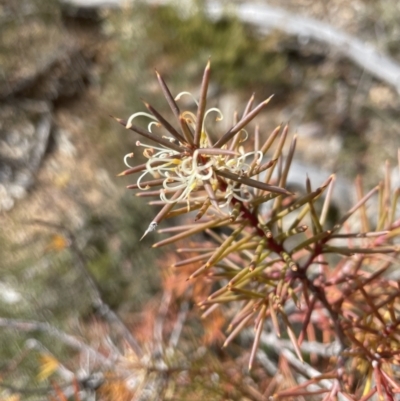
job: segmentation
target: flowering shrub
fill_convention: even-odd
[[[358,199],[352,208],[335,221],[328,220],[335,180],[333,174],[319,187],[313,188],[309,179],[305,179],[305,193],[292,193],[286,186],[296,146],[295,135],[286,149],[288,127],[277,126],[263,143],[258,126],[251,134],[248,125],[268,103],[270,98],[254,108],[252,96],[242,115],[224,135],[216,138],[215,127],[206,120],[211,112],[223,117],[219,110],[205,107],[210,68],[209,63],[205,70],[196,113],[180,110],[177,102],[184,92],[174,98],[159,73],[157,78],[175,117],[175,123],[171,123],[146,102],[147,112],[134,113],[127,121],[116,119],[125,127],[145,138],[137,143],[147,162],[131,166],[132,152],[125,156],[127,167],[122,176],[137,174],[136,182],[127,187],[138,190],[137,196],[155,198],[150,203],[161,207],[143,235],[153,232],[162,221],[179,216],[179,225],[157,230],[170,236],[155,243],[154,248],[176,243],[174,255],[168,254],[162,262],[163,292],[159,307],[151,301],[135,324],[127,325],[106,303],[89,267],[90,259],[75,236],[63,226],[47,222],[35,221],[58,233],[50,248],[67,250],[85,282],[95,318],[84,325],[88,342],[44,322],[0,317],[0,326],[19,331],[40,333],[71,349],[70,358],[63,362],[37,338],[28,340],[19,354],[3,368],[0,383],[7,400],[21,399],[16,394],[47,394],[51,400],[80,400],[97,398],[102,401],[158,399],[289,400],[398,400],[400,392],[400,293],[398,269],[400,222],[398,203],[400,188],[392,189],[390,167],[387,162],[384,180],[365,194],[360,177],[355,184]],[[6,377],[32,353],[39,355],[38,389],[9,384]],[[134,124],[136,117],[145,115],[152,120],[146,129]],[[197,322],[201,309],[202,330]],[[249,369],[242,369],[245,360]]]
[[[399,189],[392,193],[388,168],[383,182],[364,195],[361,180],[357,181],[358,202],[342,217],[330,225],[327,220],[335,178],[329,176],[321,187],[313,188],[307,177],[305,194],[294,194],[285,188],[296,145],[296,136],[284,152],[289,127],[278,126],[262,144],[258,126],[251,135],[247,127],[269,102],[271,97],[253,108],[254,96],[250,99],[242,115],[226,133],[217,139],[214,130],[208,131],[206,117],[213,112],[224,118],[218,109],[205,107],[210,75],[209,62],[205,69],[196,113],[180,110],[178,100],[186,91],[174,98],[162,77],[157,73],[158,81],[175,118],[177,128],[146,102],[148,113],[135,113],[127,121],[116,119],[124,126],[151,141],[147,143],[137,142],[148,161],[133,167],[127,161],[135,156],[131,153],[124,157],[128,168],[119,175],[140,174],[130,189],[140,189],[138,195],[160,198],[150,203],[162,206],[144,234],[154,231],[161,221],[196,211],[195,220],[162,230],[173,235],[154,244],[158,247],[178,242],[185,244],[178,253],[189,255],[175,262],[174,267],[187,272],[187,287],[200,280],[207,283],[211,293],[198,302],[205,318],[222,308],[229,323],[224,348],[241,336],[252,336],[253,342],[249,358],[249,369],[254,366],[260,345],[271,347],[279,358],[290,364],[291,385],[287,385],[288,373],[270,360],[264,366],[275,366],[270,373],[276,375],[280,368],[281,382],[278,378],[264,391],[273,399],[313,396],[323,399],[373,400],[376,393],[380,399],[394,400],[400,392],[399,379],[400,329],[400,287],[388,272],[396,268],[400,222],[397,208]],[[133,124],[135,118],[144,114],[152,120],[147,130]],[[368,216],[366,204],[370,200],[376,202],[373,216]],[[244,151],[245,140],[252,145],[252,150]],[[322,203],[322,210],[318,212],[317,202]],[[203,232],[208,239],[198,240]]]

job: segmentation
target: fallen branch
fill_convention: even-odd
[[[348,58],[375,77],[394,87],[400,93],[400,65],[371,45],[359,39],[345,33],[327,23],[310,18],[293,14],[283,9],[270,6],[266,4],[246,3],[235,6],[235,13],[242,22],[255,26],[262,34],[267,34],[274,30],[282,31],[290,35],[312,39],[326,44],[339,53]],[[206,3],[206,10],[210,17],[218,19],[224,14],[224,8],[222,3],[215,1],[210,1]]]
[[[114,366],[115,361],[107,358],[86,344],[75,337],[66,333],[51,325],[49,323],[26,320],[2,318],[0,316],[0,327],[12,329],[25,332],[32,332],[37,331],[45,333],[57,339],[77,351],[85,351],[95,360],[102,363],[105,366],[109,368]]]

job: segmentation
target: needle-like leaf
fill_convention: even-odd
[[[206,105],[206,100],[208,87],[210,76],[210,62],[209,60],[204,71],[203,79],[201,87],[200,94],[199,103],[197,113],[195,130],[194,137],[194,144],[198,147],[200,143],[201,133],[202,133],[203,121]]]
[[[225,134],[214,144],[214,147],[221,147],[229,141],[236,134],[243,128],[265,107],[269,103],[273,96],[273,95],[258,105],[255,109],[250,112]]]
[[[242,184],[247,185],[250,187],[257,188],[266,191],[279,194],[286,195],[292,195],[292,193],[285,189],[260,182],[252,179],[245,176],[235,174],[226,170],[216,170],[215,173],[220,176],[230,179]]]
[[[154,107],[147,103],[147,102],[143,101],[143,102],[146,107],[157,119],[165,128],[170,134],[174,136],[174,138],[181,142],[181,143],[185,143],[185,140],[181,134],[163,117]]]
[[[179,108],[173,97],[170,92],[169,89],[164,80],[159,73],[155,70],[156,75],[165,97],[172,111],[178,120],[179,120],[180,112]]]
[[[142,128],[132,124],[131,125],[128,129],[133,131],[153,141],[166,147],[174,150],[180,152],[182,151],[182,148],[178,145],[152,133]],[[127,122],[124,120],[119,118],[113,117],[114,119],[126,128]]]

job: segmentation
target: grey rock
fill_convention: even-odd
[[[34,181],[34,176],[39,167],[45,153],[47,146],[52,124],[51,119],[51,110],[49,104],[42,102],[15,101],[11,103],[3,104],[0,108],[0,118],[1,122],[0,129],[0,211],[6,211],[11,209],[14,205],[15,200],[23,198]]]

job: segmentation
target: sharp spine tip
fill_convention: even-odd
[[[153,221],[149,224],[149,226],[143,235],[140,239],[140,241],[150,232],[154,231],[156,229],[157,225],[157,223]],[[153,246],[154,248],[156,244],[154,244]]]

